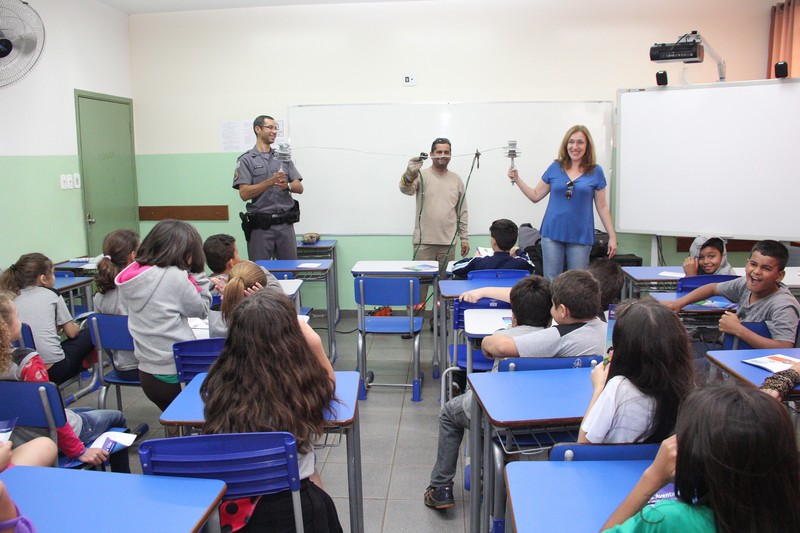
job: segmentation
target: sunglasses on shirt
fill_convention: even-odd
[[[573,195],[574,186],[574,182],[570,180],[567,184],[567,187],[565,196],[567,200],[571,200],[571,199]]]

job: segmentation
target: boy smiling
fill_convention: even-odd
[[[739,304],[737,313],[725,312],[719,323],[720,331],[727,334],[735,335],[754,348],[789,348],[794,346],[800,314],[800,306],[795,298],[781,281],[785,274],[784,270],[788,257],[788,251],[784,245],[774,240],[766,240],[755,243],[745,269],[745,276],[728,282],[707,284],[674,301],[665,303],[676,312],[689,304],[706,299],[714,295],[719,295]],[[772,338],[767,338],[753,332],[742,325],[742,321],[755,322],[765,322]]]

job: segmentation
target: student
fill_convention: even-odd
[[[140,245],[135,260],[114,279],[121,298],[128,311],[128,326],[134,341],[134,353],[138,363],[140,381],[145,395],[163,411],[181,391],[172,349],[174,343],[195,338],[188,321],[189,317],[207,318],[211,297],[209,292],[210,282],[204,273],[204,257],[201,238],[194,227],[184,221],[164,220],[156,224]]]
[[[784,270],[788,257],[788,251],[784,245],[774,240],[764,240],[756,243],[753,247],[745,268],[745,276],[731,281],[704,285],[677,300],[664,303],[676,313],[685,306],[715,295],[723,296],[732,302],[738,302],[738,313],[725,312],[719,322],[719,328],[722,333],[735,335],[754,348],[789,348],[794,346],[800,314],[800,306],[795,298],[781,281],[785,274]],[[772,338],[766,338],[744,327],[741,321],[756,322],[765,322]]]
[[[319,337],[307,324],[298,320],[293,303],[282,293],[265,289],[245,299],[234,309],[225,346],[201,387],[205,418],[204,433],[241,433],[271,431],[289,431],[296,437],[301,483],[301,495],[305,531],[313,532],[342,532],[334,502],[323,489],[315,469],[314,442],[322,435],[325,425],[324,414],[335,397],[335,377]],[[223,531],[293,531],[292,495],[288,490],[278,493],[228,502],[220,510]]]
[[[690,394],[680,408],[676,435],[664,441],[653,463],[644,473],[632,491],[608,519],[602,529],[614,532],[644,532],[679,531],[733,533],[738,532],[779,532],[800,531],[800,478],[795,431],[786,409],[782,405],[751,387],[728,384],[696,390]],[[674,480],[676,499],[647,504],[650,497],[663,486]]]
[[[728,262],[725,241],[719,237],[698,236],[692,243],[689,250],[689,256],[683,261],[683,269],[686,276],[707,275],[735,275],[735,271]]]
[[[766,378],[759,389],[780,400],[784,398],[800,381],[800,363],[795,363],[791,368],[777,372]]]
[[[518,235],[518,228],[513,221],[506,219],[500,219],[493,222],[489,229],[491,237],[491,247],[495,254],[484,257],[465,258],[455,263],[452,270],[453,277],[466,279],[470,271],[490,269],[507,269],[524,270],[533,275],[535,267],[524,250],[520,248],[515,248]]]
[[[228,333],[228,327],[234,310],[245,297],[250,290],[259,290],[267,285],[267,278],[262,268],[250,261],[241,261],[230,269],[229,276],[222,295],[222,301],[219,310],[213,309],[209,311],[209,333],[211,337],[226,337]]]
[[[589,265],[588,270],[597,280],[600,286],[601,294],[601,317],[605,317],[610,305],[618,303],[620,300],[622,288],[624,284],[624,275],[622,269],[619,264],[615,261],[607,259],[597,259]]]
[[[121,411],[84,408],[74,409],[65,409],[67,424],[57,429],[58,448],[66,456],[91,465],[100,465],[109,458],[109,453],[100,448],[87,448],[98,436],[112,427],[123,427],[127,424]],[[21,324],[14,305],[14,295],[9,291],[0,291],[0,329],[8,332],[4,339],[0,334],[0,379],[4,380],[34,382],[50,382],[48,372],[38,353],[26,348],[12,349],[11,342],[21,339]],[[130,473],[127,450],[122,450],[110,456],[110,465],[113,471]],[[52,458],[46,466],[54,464]],[[35,442],[40,439],[36,438],[27,442]]]
[[[102,248],[104,256],[98,263],[98,276],[96,281],[97,291],[93,299],[95,311],[99,313],[117,315],[127,315],[128,311],[120,297],[120,292],[116,290],[115,277],[125,268],[132,263],[139,245],[139,236],[135,232],[125,229],[121,229],[109,233],[104,239]],[[113,365],[119,377],[126,380],[139,381],[138,363],[133,352],[120,350],[110,351]]]
[[[673,433],[679,405],[694,386],[692,355],[688,334],[677,316],[654,299],[646,298],[628,302],[617,308],[616,325],[613,332],[613,356],[607,364],[599,364],[591,373],[593,394],[579,432],[578,443],[611,443],[660,442]]]
[[[482,350],[487,357],[572,357],[602,354],[604,350],[607,325],[598,318],[600,311],[600,289],[597,280],[586,270],[570,270],[559,275],[551,284],[552,302],[551,315],[556,325],[545,330],[516,337],[511,337],[495,334],[482,340]],[[501,291],[487,291],[497,293]]]
[[[223,291],[231,269],[241,261],[234,236],[224,234],[216,234],[207,238],[203,245],[203,249],[208,267],[212,272],[211,281],[214,285],[216,290],[220,295]],[[264,286],[280,290],[281,287],[276,277],[263,267],[260,267],[264,272],[268,282]]]
[[[22,321],[30,326],[37,349],[48,370],[51,380],[57,384],[61,384],[75,376],[82,370],[84,361],[94,349],[88,330],[80,328],[74,321],[64,300],[53,288],[55,283],[55,273],[52,261],[40,253],[24,254],[0,276],[0,289],[12,291],[16,296],[16,308]],[[59,335],[61,331],[68,337],[62,342]]]
[[[473,400],[473,391],[469,391],[448,401],[440,412],[439,421],[439,436],[436,462],[431,473],[430,484],[424,494],[424,502],[426,506],[437,509],[445,509],[455,506],[453,494],[453,481],[456,471],[459,451],[464,431],[470,424],[469,416]],[[547,280],[539,276],[534,275],[519,280],[506,296],[512,306],[512,329],[498,331],[495,335],[514,337],[540,331],[549,326],[551,297],[550,284]],[[493,371],[497,371],[496,365]]]

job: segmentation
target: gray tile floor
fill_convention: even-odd
[[[369,533],[386,532],[465,532],[469,515],[467,498],[469,494],[463,491],[461,468],[455,482],[456,507],[443,511],[432,510],[424,506],[422,499],[436,455],[439,403],[439,382],[431,377],[433,338],[426,326],[421,340],[423,380],[422,402],[411,402],[411,389],[389,388],[372,388],[367,401],[360,402],[361,438],[365,531]],[[368,340],[368,367],[376,373],[376,381],[400,383],[407,382],[411,373],[412,341],[392,336],[370,336]],[[324,449],[317,452],[317,464],[325,489],[335,501],[344,530],[349,532],[349,516],[345,449],[343,443],[340,448]],[[123,391],[123,409],[130,427],[146,421],[151,429],[144,439],[164,437],[164,428],[158,424],[159,410],[136,388],[125,387]],[[336,370],[354,370],[356,358],[356,334],[337,333],[338,360],[334,366]],[[344,317],[336,328],[338,332],[350,331],[355,328],[355,319]],[[142,472],[135,447],[130,451],[132,472]],[[74,406],[96,406],[96,393],[78,401]],[[314,317],[310,323],[316,328],[323,328],[327,321]],[[108,408],[115,408],[116,400],[113,391],[109,391]],[[324,329],[317,329],[327,347],[326,333]]]

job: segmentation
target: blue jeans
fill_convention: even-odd
[[[78,437],[84,445],[88,446],[99,436],[110,428],[115,427],[126,427],[126,421],[122,412],[115,410],[105,410],[89,408],[76,408],[71,410],[80,417],[82,421],[82,426],[81,431]],[[112,471],[119,472],[130,473],[128,457],[128,449],[126,448],[111,455],[109,461]]]
[[[585,269],[588,267],[590,254],[592,246],[573,243],[568,243],[552,240],[548,238],[542,238],[541,242],[542,246],[544,277],[550,280],[552,280],[564,271],[564,263],[566,258],[567,269]]]
[[[464,394],[454,397],[446,403],[439,416],[439,434],[436,463],[432,471],[430,484],[436,487],[451,485],[457,469],[457,463],[459,455],[459,450],[465,429],[468,429],[470,424],[469,413],[473,399],[472,391],[468,390]]]

